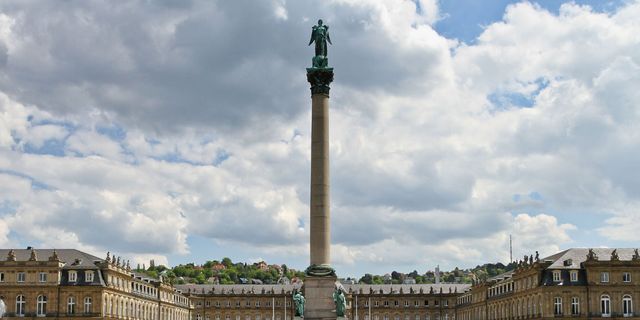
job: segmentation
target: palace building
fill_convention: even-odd
[[[346,319],[376,320],[455,320],[456,297],[470,286],[465,284],[362,285],[358,284],[344,284],[344,289],[347,300]],[[294,312],[292,297],[294,290],[305,290],[299,285],[176,285],[180,290],[189,296],[194,306],[193,312],[194,320],[292,320]]]
[[[581,319],[604,318],[619,318],[640,319],[640,313],[634,305],[640,298],[640,256],[637,249],[569,249],[542,259],[530,257],[521,262],[516,270],[491,278],[484,282],[475,284],[466,292],[457,298],[457,314],[459,320],[534,319],[551,319],[562,318]]]
[[[0,296],[6,307],[5,318],[50,317],[64,319],[139,319],[154,320],[158,319],[179,320],[187,320],[191,318],[191,309],[190,300],[169,284],[132,271],[128,264],[118,258],[108,256],[105,260],[74,249],[62,249],[58,250],[29,248],[27,249],[0,249]]]
[[[346,318],[356,320],[455,320],[540,319],[569,318],[573,319],[618,318],[640,319],[640,315],[635,306],[640,296],[640,256],[637,249],[601,249],[569,249],[544,258],[530,256],[519,262],[515,270],[472,284],[388,284],[382,285],[342,284],[347,301]],[[58,250],[30,249],[0,250],[0,297],[6,305],[6,318],[45,317],[68,319],[106,318],[111,319],[224,320],[293,320],[294,310],[292,295],[295,290],[305,291],[302,283],[288,284],[207,285],[189,284],[172,286],[161,279],[154,279],[130,269],[126,263],[115,257],[100,258],[72,249]]]

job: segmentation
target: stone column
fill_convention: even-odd
[[[325,94],[318,93],[312,95],[312,107],[311,180],[310,217],[310,265],[330,265],[330,189],[329,185],[330,181],[329,172],[329,97]]]
[[[307,270],[307,274],[318,276],[326,276],[334,273],[330,266],[330,211],[329,154],[329,85],[333,79],[333,68],[307,68],[307,78],[311,85],[312,101],[311,170],[310,225],[310,266]]]
[[[336,278],[334,270],[330,266],[330,198],[329,163],[329,86],[333,79],[333,68],[307,68],[307,78],[311,85],[312,101],[311,176],[310,217],[310,265],[307,269],[304,286],[304,294],[306,299],[305,312],[305,320],[328,319],[336,319],[335,306],[332,295],[335,287]]]

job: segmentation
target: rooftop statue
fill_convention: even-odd
[[[328,30],[330,28],[326,25],[323,25],[323,22],[320,18],[317,25],[312,27],[311,40],[310,38],[309,45],[315,42],[315,55],[312,60],[312,64],[313,68],[326,68],[328,65],[328,48],[327,43],[332,44],[330,38]]]

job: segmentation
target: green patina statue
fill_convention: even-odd
[[[318,25],[312,27],[312,31],[311,38],[309,44],[310,45],[315,42],[315,55],[312,60],[312,64],[313,68],[327,68],[328,64],[328,48],[327,43],[332,44],[330,38],[328,30],[329,26],[323,25],[323,21],[318,19]]]
[[[296,289],[295,288],[293,295],[293,299],[295,307],[295,316],[298,317],[304,317],[304,311],[305,299],[303,295]]]
[[[331,44],[331,42],[328,30],[328,26],[324,25],[322,20],[318,20],[318,25],[313,26],[309,45],[315,42],[315,55],[312,59],[312,67],[307,69],[307,79],[311,84],[311,90],[312,94],[320,94],[329,95],[330,88],[330,84],[333,80],[333,68],[328,67],[327,48],[327,43]],[[334,273],[329,266],[321,265],[309,266],[307,274],[325,275],[329,275]]]
[[[346,299],[344,295],[343,289],[341,287],[337,287],[333,294],[333,299],[335,303],[336,307],[336,313],[337,317],[344,317],[345,315],[346,303]]]

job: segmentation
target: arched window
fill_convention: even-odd
[[[562,298],[560,297],[555,297],[554,300],[554,315],[562,315]]]
[[[19,316],[24,316],[25,314],[26,299],[25,298],[23,295],[18,295],[16,298],[16,315]]]
[[[70,296],[67,301],[67,314],[74,314],[75,312],[75,307],[76,303],[75,298],[76,297]]]
[[[44,316],[46,315],[46,311],[47,297],[43,295],[41,295],[37,297],[37,308],[36,310],[37,316]]]
[[[604,317],[609,317],[611,316],[610,301],[610,297],[607,295],[602,295],[601,298],[601,315]]]
[[[629,317],[633,316],[633,312],[632,297],[629,295],[624,295],[623,298],[623,316],[625,317]]]
[[[90,297],[85,297],[84,300],[84,313],[87,314],[91,313],[92,311],[92,298]]]

